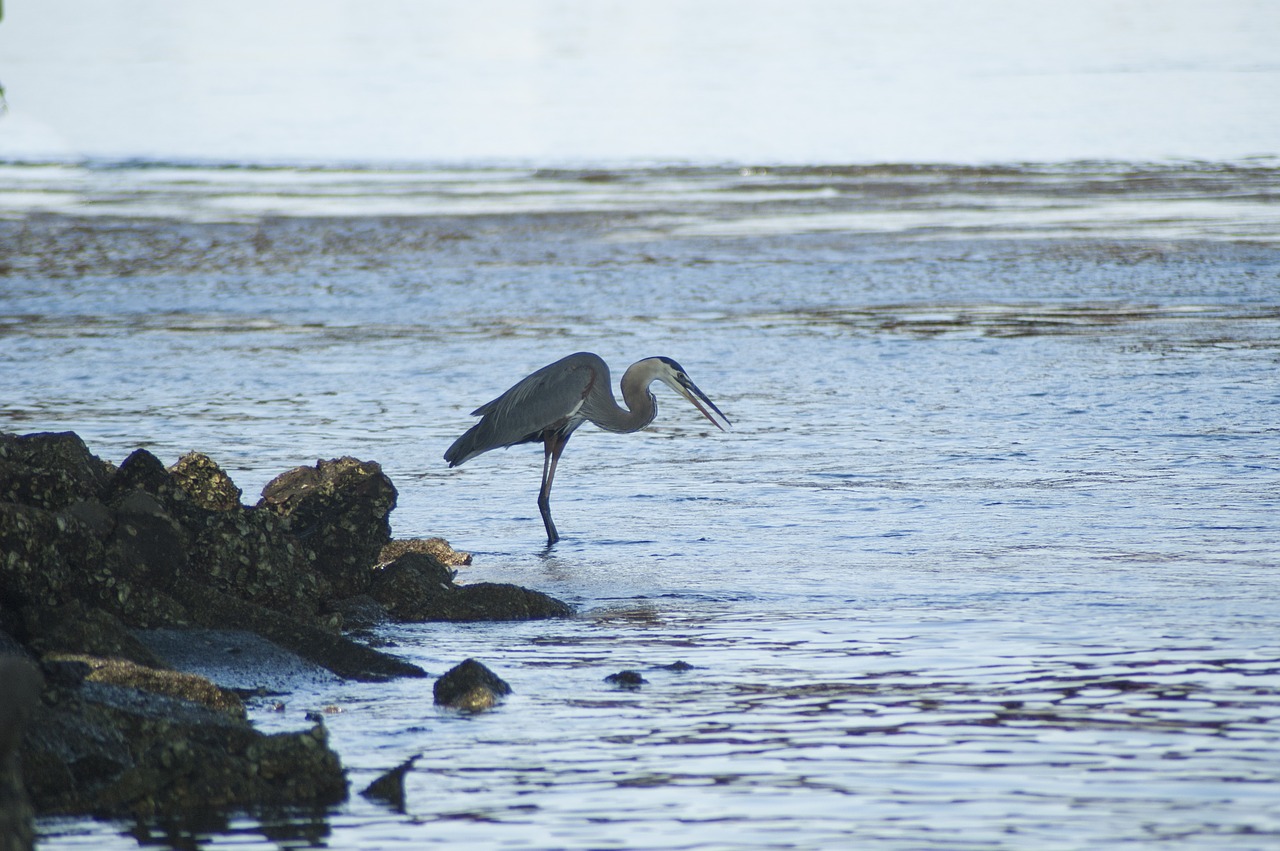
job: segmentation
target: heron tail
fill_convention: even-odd
[[[444,453],[444,459],[448,462],[450,467],[456,467],[478,454],[484,451],[486,447],[479,446],[478,434],[480,423],[477,423],[454,442]]]

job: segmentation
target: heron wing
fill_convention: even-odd
[[[548,429],[572,429],[582,422],[579,412],[585,399],[597,382],[602,381],[607,389],[608,368],[599,357],[589,353],[577,353],[540,369],[529,375],[498,397],[476,409],[472,414],[483,418],[458,439],[444,455],[451,466],[456,466],[488,450],[539,440]]]

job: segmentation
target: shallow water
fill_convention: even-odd
[[[324,816],[169,828],[74,820],[42,823],[43,847],[414,847],[448,843],[535,848],[1101,847],[1130,842],[1165,847],[1273,847],[1280,838],[1280,461],[1280,284],[1274,168],[1080,164],[1038,168],[703,169],[394,171],[259,169],[13,167],[0,171],[0,369],[5,430],[76,429],[99,455],[116,461],[143,445],[169,463],[193,448],[215,457],[254,501],[262,484],[286,468],[344,454],[380,461],[399,489],[396,536],[443,535],[476,557],[462,579],[512,581],[571,600],[583,615],[561,623],[388,626],[380,636],[434,675],[471,656],[511,682],[515,693],[497,712],[463,718],[432,707],[429,681],[319,686],[292,695],[284,712],[254,708],[264,730],[302,728],[305,710],[336,707],[325,719],[351,779],[352,801]],[[553,502],[563,541],[547,553],[534,500],[542,457],[528,446],[483,456],[450,471],[439,457],[475,408],[536,367],[581,348],[600,352],[617,370],[645,355],[674,356],[735,424],[722,435],[669,392],[651,429],[624,437],[582,428],[565,452]],[[403,814],[355,795],[382,772],[417,754]],[[633,693],[602,682],[619,669],[639,669],[649,683]]]

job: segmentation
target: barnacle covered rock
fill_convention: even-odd
[[[284,519],[286,528],[315,553],[315,568],[330,581],[336,597],[348,597],[367,592],[371,578],[370,569],[377,561],[382,548],[390,541],[390,513],[396,505],[397,491],[378,464],[346,457],[335,460],[318,461],[314,467],[299,467],[281,474],[266,485],[258,506]]]

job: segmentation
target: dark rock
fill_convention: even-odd
[[[648,682],[639,672],[632,670],[624,670],[617,673],[606,676],[604,681],[620,688],[636,690]]]
[[[466,711],[481,711],[495,706],[501,698],[511,693],[510,686],[479,661],[468,659],[453,668],[437,680],[433,688],[434,702],[438,705]]]
[[[574,616],[574,610],[570,605],[541,592],[506,583],[477,583],[459,587],[459,603],[453,607],[453,615],[450,620],[531,620]]]
[[[432,616],[439,612],[442,600],[456,590],[452,572],[433,557],[422,553],[407,553],[389,564],[379,566],[372,575],[370,596],[386,608],[392,618],[402,621],[416,621],[440,619]]]
[[[404,777],[412,768],[414,764],[421,756],[420,754],[411,757],[404,762],[380,776],[360,794],[368,798],[381,801],[392,807],[397,813],[405,813],[405,806]]]
[[[385,606],[393,618],[400,621],[447,621],[524,620],[572,616],[574,610],[569,605],[542,593],[507,584],[482,583],[460,586],[454,584],[452,571],[430,555],[418,552],[409,552],[375,571],[370,595]]]
[[[0,434],[0,502],[13,502],[53,511],[61,509],[78,500],[96,499],[103,493],[111,476],[112,467],[90,453],[78,435],[69,433],[41,433],[25,435]]]
[[[396,504],[397,492],[378,464],[345,457],[337,460],[318,461],[315,467],[298,467],[279,476],[265,486],[259,506],[288,519],[287,528],[316,553],[316,566],[332,585],[336,597],[348,597],[367,592],[371,579],[370,572],[382,549],[390,540],[389,516]]]
[[[133,626],[183,622],[186,613],[167,595],[148,584],[151,570],[163,571],[161,562],[135,561],[143,557],[159,559],[167,544],[134,548],[121,542],[118,548],[109,551],[88,526],[73,517],[28,506],[0,503],[0,552],[5,556],[0,568],[0,608],[27,613],[26,623],[33,622],[30,614],[60,608],[75,601],[87,607],[101,607]],[[140,525],[165,529],[166,536],[173,531],[166,521],[160,520],[157,525],[149,522]]]
[[[186,525],[190,538],[189,579],[251,603],[291,614],[295,618],[312,620],[318,615],[322,602],[333,594],[329,582],[315,571],[315,553],[288,531],[286,522],[268,511],[238,508],[228,510],[192,512]]]
[[[101,608],[86,608],[80,601],[73,601],[63,606],[47,609],[32,607],[26,610],[26,625],[30,648],[44,656],[56,653],[81,653],[107,658],[123,659],[154,668],[164,667],[158,657],[142,644],[118,617]]]
[[[86,662],[74,660],[55,660],[41,661],[41,669],[47,682],[52,686],[64,687],[79,687],[88,677],[92,673],[92,669]]]
[[[0,606],[18,611],[27,606],[59,607],[73,600],[95,601],[110,596],[109,578],[103,566],[103,545],[88,528],[75,519],[38,507],[0,502],[0,552],[4,560],[0,567]]]
[[[5,685],[0,691],[0,760],[6,759],[13,754],[30,717],[37,708],[43,687],[43,678],[38,668],[25,657],[0,655],[0,682]]]
[[[327,611],[337,614],[342,618],[343,629],[348,631],[357,630],[366,630],[385,623],[392,619],[386,606],[376,600],[372,596],[365,594],[332,602],[327,607]]]
[[[241,629],[191,628],[181,630],[162,628],[151,630],[140,630],[135,633],[136,639],[171,668],[202,676],[222,688],[253,695],[280,694],[302,688],[316,690],[335,687],[342,679],[326,668],[285,649],[253,632]]]
[[[13,624],[5,623],[4,627],[0,628],[0,657],[11,656],[16,656],[31,659],[30,655],[27,647],[20,643],[12,637]],[[0,615],[5,615],[4,611],[0,609]]]
[[[121,498],[117,507],[112,531],[105,545],[106,566],[118,583],[140,584],[162,589],[170,587],[174,579],[188,570],[188,560],[186,536],[178,524],[166,511],[156,497],[142,490],[129,491]]]
[[[331,587],[314,569],[316,554],[289,532],[286,522],[271,512],[246,509],[238,503],[239,490],[207,456],[190,453],[169,469],[146,450],[136,450],[121,465],[108,487],[108,504],[115,509],[117,526],[108,548],[116,557],[112,565],[119,571],[141,571],[156,589],[166,590],[176,577],[184,576],[250,602],[309,618],[317,615],[321,601],[331,595]]]
[[[417,666],[353,641],[336,633],[323,630],[282,614],[191,583],[179,583],[176,593],[179,599],[187,603],[196,621],[202,626],[216,628],[231,624],[249,630],[302,657],[321,665],[342,677],[364,681],[381,681],[401,676],[422,677],[426,673]]]
[[[95,499],[78,500],[70,504],[62,513],[67,517],[81,524],[91,534],[100,540],[106,540],[113,531],[115,524],[115,517],[112,511],[101,502]]]
[[[114,507],[135,491],[144,491],[168,504],[173,501],[176,488],[168,471],[156,456],[144,449],[137,449],[124,460],[111,478],[107,490],[106,502]]]
[[[34,712],[38,709],[43,683],[39,670],[25,658],[0,655],[0,737],[0,851],[27,851],[34,847],[34,813],[23,778],[18,750],[24,732]]]
[[[23,768],[36,809],[47,814],[90,812],[105,817],[136,817],[230,809],[257,810],[270,807],[330,805],[346,799],[345,775],[321,725],[305,732],[265,736],[237,717],[182,700],[102,683],[86,682],[81,687],[58,689],[27,730],[23,751]]]
[[[694,669],[695,666],[683,661],[676,661],[667,665],[659,666],[660,669],[675,672],[686,672]]]

